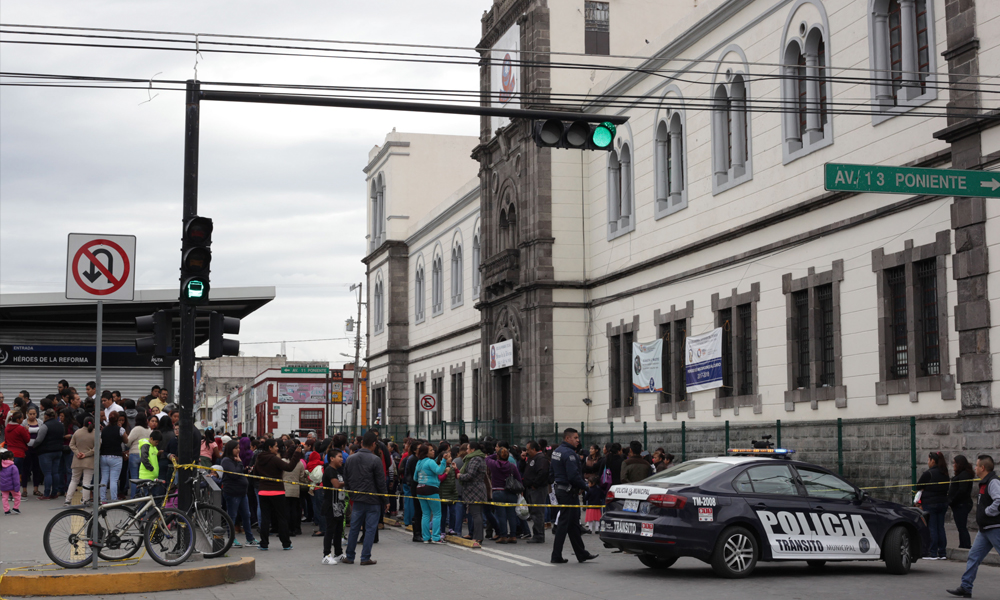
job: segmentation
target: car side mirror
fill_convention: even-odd
[[[857,499],[859,502],[863,502],[870,499],[871,498],[867,491],[863,490],[858,490],[857,493]]]

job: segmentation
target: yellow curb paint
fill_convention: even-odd
[[[480,548],[473,540],[467,540],[459,536],[452,536],[445,536],[445,540],[451,543],[470,548]],[[412,531],[412,526],[407,526],[403,527],[402,522],[391,518],[384,518],[384,524],[401,528],[407,531]]]
[[[95,595],[156,592],[210,587],[224,584],[252,580],[255,575],[255,559],[245,557],[235,562],[218,565],[166,570],[140,571],[105,570],[94,573],[76,573],[71,570],[60,570],[42,574],[25,575],[9,573],[0,581],[0,596],[50,596]]]

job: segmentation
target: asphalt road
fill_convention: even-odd
[[[410,542],[411,533],[387,526],[374,549],[375,566],[347,565],[321,566],[321,538],[295,537],[292,551],[280,551],[276,542],[267,553],[254,549],[233,550],[230,555],[250,555],[257,559],[257,577],[252,581],[205,589],[160,593],[107,596],[127,600],[290,598],[314,600],[325,597],[348,598],[396,597],[442,600],[529,598],[577,598],[617,600],[636,598],[673,598],[803,600],[858,598],[901,599],[949,598],[944,589],[957,586],[965,564],[949,561],[919,561],[908,576],[888,576],[881,563],[834,563],[814,570],[801,563],[761,563],[752,578],[735,582],[716,578],[707,564],[693,559],[681,559],[667,571],[657,572],[642,566],[634,556],[613,553],[602,547],[595,535],[584,536],[589,550],[601,554],[597,560],[583,564],[575,563],[568,543],[565,556],[571,562],[564,565],[549,565],[551,535],[545,545],[496,545],[488,541],[481,551],[452,545],[432,546]],[[0,556],[6,568],[44,560],[40,533],[52,511],[33,509],[32,515],[10,518],[0,515]],[[974,597],[1000,599],[1000,568],[985,566],[980,569]],[[142,569],[160,568],[146,558]],[[304,523],[303,530],[307,535],[314,527]]]

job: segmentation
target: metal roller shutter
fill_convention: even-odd
[[[95,379],[95,371],[91,368],[53,367],[8,367],[0,369],[0,389],[4,394],[7,403],[11,404],[21,390],[28,390],[35,404],[47,395],[56,393],[58,380],[65,379],[80,393],[81,397],[85,397],[85,383]],[[165,385],[172,390],[170,396],[173,401],[174,392],[172,382],[168,381],[171,371],[167,369],[149,368],[104,368],[102,372],[102,388],[109,390],[119,390],[124,398],[138,399],[148,395],[153,385]]]

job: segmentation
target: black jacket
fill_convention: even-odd
[[[972,504],[972,494],[975,476],[972,472],[964,471],[955,474],[950,484],[948,492],[948,505],[952,507]]]
[[[222,458],[221,465],[224,470],[222,481],[222,488],[225,496],[236,497],[247,495],[248,479],[241,475],[245,472],[242,463],[237,461],[230,457]]]
[[[522,482],[527,489],[534,489],[547,487],[549,480],[549,461],[543,452],[537,452],[533,458],[527,459],[525,469],[522,478]]]
[[[283,473],[293,471],[299,459],[296,455],[292,460],[285,461],[276,454],[268,451],[263,451],[257,457],[254,468],[256,475],[269,478],[268,480],[262,479],[256,480],[256,484],[261,491],[279,491],[284,492]]]
[[[351,498],[355,503],[374,504],[381,504],[384,500],[387,490],[383,460],[367,448],[363,448],[356,453],[350,456],[344,464],[343,473],[347,487],[351,492]],[[364,492],[379,494],[379,496],[368,495]]]
[[[925,507],[936,505],[947,505],[948,499],[949,478],[947,474],[937,467],[933,467],[924,472],[918,480],[917,490],[922,490],[921,501],[922,506]]]

